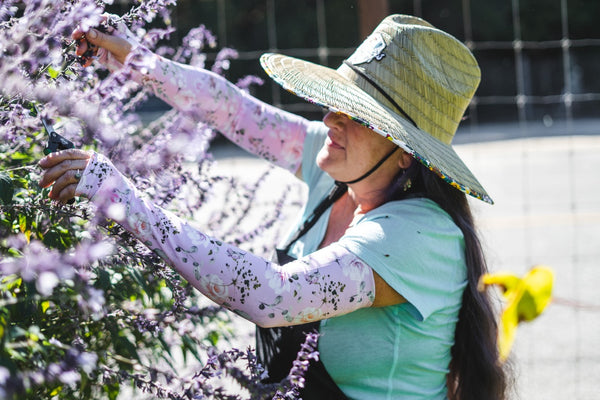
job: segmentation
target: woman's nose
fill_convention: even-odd
[[[343,120],[343,115],[330,111],[328,112],[327,112],[323,118],[323,122],[324,122],[326,126],[330,127],[330,128],[336,125],[340,125]]]

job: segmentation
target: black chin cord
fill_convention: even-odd
[[[399,147],[395,146],[393,150],[381,159],[374,167],[357,179],[345,182],[335,181],[335,185],[327,196],[317,205],[312,214],[308,216],[304,222],[300,226],[294,235],[282,249],[276,249],[278,261],[281,265],[291,261],[290,257],[287,253],[293,244],[311,228],[328,208],[347,191],[347,185],[358,182],[370,175],[386,161]]]
[[[346,181],[344,182],[340,181],[336,181],[336,185],[339,184],[345,184],[343,185],[353,184],[358,182],[364,179],[370,175],[380,167],[388,158],[392,156],[399,147],[394,145],[394,149],[380,160],[377,164],[373,165],[375,166],[358,178],[350,181]]]

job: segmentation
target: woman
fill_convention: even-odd
[[[279,368],[293,357],[298,334],[316,327],[320,331],[319,346],[321,361],[311,366],[303,398],[402,399],[504,399],[505,381],[496,346],[497,329],[489,300],[477,290],[477,282],[486,268],[465,194],[490,202],[489,196],[451,147],[451,139],[479,83],[480,73],[474,57],[458,40],[413,16],[391,15],[384,20],[338,71],[277,54],[264,54],[260,61],[269,75],[288,90],[329,110],[322,122],[311,122],[260,102],[214,74],[165,60],[138,45],[122,25],[106,34],[90,29],[76,51],[84,55],[89,43],[100,47],[98,58],[111,68],[119,68],[131,53],[144,54],[147,66],[134,77],[153,89],[156,94],[187,115],[212,125],[239,145],[295,173],[308,184],[309,194],[301,225],[287,240],[283,250],[288,259],[273,263],[207,236],[173,215],[147,202],[126,178],[102,155],[72,149],[46,156],[39,164],[45,170],[40,186],[53,186],[49,197],[65,202],[77,194],[97,204],[112,202],[124,212],[115,213],[115,220],[168,261],[181,275],[208,297],[260,326],[258,348],[273,380],[280,379]],[[84,32],[76,30],[72,37],[82,40]]]

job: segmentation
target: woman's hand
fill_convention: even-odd
[[[86,167],[90,159],[92,152],[76,149],[69,149],[53,153],[41,159],[39,163],[40,167],[45,170],[38,185],[43,188],[53,185],[49,195],[50,198],[65,203],[71,199],[76,195],[76,189],[82,174]]]
[[[108,64],[108,60],[111,56],[118,62],[123,64],[126,58],[133,48],[139,45],[135,37],[127,28],[123,22],[116,22],[116,28],[109,26],[104,33],[97,29],[91,28],[86,32],[79,27],[72,32],[71,37],[77,41],[76,56],[83,56],[90,49],[94,57],[98,57],[103,64]],[[83,61],[83,67],[90,66],[94,58],[86,57]],[[107,20],[110,16],[106,15],[103,20]]]

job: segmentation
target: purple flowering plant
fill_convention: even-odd
[[[317,357],[315,336],[310,335],[287,379],[277,385],[260,384],[263,371],[253,351],[227,348],[227,341],[232,338],[228,314],[196,292],[159,257],[106,217],[103,209],[91,210],[85,201],[63,206],[48,200],[48,190],[37,187],[41,172],[37,165],[48,139],[42,119],[53,125],[60,134],[81,148],[94,149],[109,156],[118,168],[130,177],[155,203],[186,218],[195,218],[214,202],[219,202],[218,211],[212,211],[206,225],[216,236],[264,256],[279,233],[275,228],[283,207],[297,204],[283,195],[257,219],[260,224],[244,230],[257,192],[261,189],[272,170],[268,169],[253,183],[214,173],[210,144],[216,134],[208,127],[191,122],[172,109],[149,121],[136,112],[150,95],[129,77],[131,68],[144,68],[144,59],[135,59],[121,71],[109,75],[99,64],[83,69],[74,54],[74,45],[69,35],[76,26],[97,26],[110,0],[4,0],[0,5],[0,399],[116,399],[125,389],[138,397],[181,399],[214,398],[295,398],[309,360]],[[204,50],[216,47],[216,38],[203,26],[191,30],[181,45],[174,48],[163,44],[173,30],[169,12],[176,0],[137,1],[121,18],[148,48],[177,60],[204,67],[207,59]],[[211,68],[221,74],[236,53],[228,48],[219,52]],[[233,394],[219,379],[227,375],[244,390]],[[237,83],[242,87],[257,83],[258,79],[250,76]],[[181,363],[189,373],[182,373]]]

